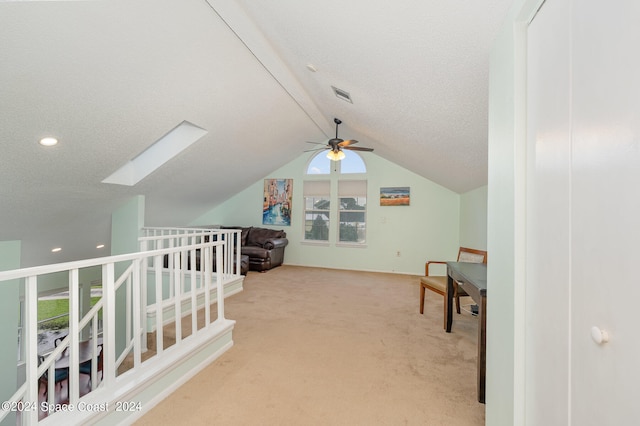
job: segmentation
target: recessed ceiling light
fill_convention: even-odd
[[[310,63],[306,65],[306,67],[309,71],[314,72],[318,71],[317,70],[317,68],[312,64]]]
[[[60,252],[62,249],[59,247],[55,247],[57,248],[53,248],[51,251],[55,253],[56,252]]]
[[[98,249],[100,249],[105,247],[105,246],[104,244],[100,244],[95,247]]]
[[[42,139],[38,142],[43,146],[53,146],[57,144],[58,142],[59,141],[55,138],[51,137],[46,137]]]

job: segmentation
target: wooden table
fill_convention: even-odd
[[[92,359],[93,355],[93,350],[94,340],[88,340],[79,342],[79,365]],[[70,348],[66,348],[63,352],[61,356],[55,361],[55,369],[64,369],[69,368],[70,359],[69,352]],[[103,345],[102,339],[100,336],[96,344],[98,348]]]
[[[447,262],[447,273],[448,277],[447,284],[445,310],[446,332],[451,332],[453,320],[453,281],[455,280],[479,306],[478,316],[479,320],[478,331],[477,379],[478,402],[485,403],[486,359],[486,318],[487,296],[487,275],[486,264],[458,262]]]

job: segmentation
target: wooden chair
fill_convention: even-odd
[[[420,313],[424,314],[424,309],[425,289],[428,289],[444,296],[446,295],[447,276],[434,276],[429,274],[429,266],[433,264],[446,264],[446,261],[427,261],[425,265],[425,276],[420,278]],[[460,247],[457,259],[458,262],[483,263],[487,263],[487,252],[485,251]],[[454,280],[454,297],[456,305],[456,311],[460,315],[460,296],[467,296],[464,290],[460,289]]]

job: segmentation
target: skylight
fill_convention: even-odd
[[[107,183],[131,186],[136,184],[171,159],[187,148],[209,132],[187,121],[184,121],[176,127],[124,165],[111,175],[102,181],[102,183]]]

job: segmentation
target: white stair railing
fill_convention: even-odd
[[[155,275],[155,282],[142,286],[143,291],[142,298],[146,300],[146,292],[149,288],[157,294],[164,290],[162,304],[147,305],[147,312],[152,322],[147,328],[149,332],[160,328],[174,318],[186,317],[190,312],[182,312],[183,307],[198,305],[208,309],[211,295],[203,291],[202,284],[205,278],[203,264],[211,264],[217,277],[220,273],[225,283],[233,282],[241,279],[240,263],[240,245],[235,243],[239,240],[241,231],[236,229],[197,228],[163,227],[145,227],[140,230],[142,235],[139,239],[141,251],[191,245],[215,241],[223,244],[214,248],[213,254],[221,252],[222,260],[222,268],[213,263],[213,256],[207,262],[198,249],[188,253],[184,250],[162,259],[150,259],[142,268],[143,282],[147,276],[146,271],[163,269],[168,272],[169,287],[159,281],[159,274]],[[195,328],[196,318],[192,317],[192,328]],[[174,285],[180,281],[181,286]]]
[[[160,227],[145,227],[141,229],[142,236],[139,238],[140,244],[140,251],[165,248],[211,241],[223,241],[223,267],[222,272],[226,278],[240,275],[240,269],[236,269],[235,265],[240,265],[241,253],[240,238],[242,230],[236,229],[202,228]],[[172,269],[173,259],[169,259],[168,269]]]
[[[144,369],[145,377],[151,377],[154,369],[160,374],[172,365],[162,365],[164,354],[173,365],[183,351],[185,356],[196,347],[222,334],[230,333],[234,323],[224,317],[224,284],[236,274],[213,273],[214,259],[217,271],[225,271],[223,257],[229,250],[224,247],[232,239],[219,237],[205,239],[202,233],[168,243],[168,247],[115,256],[0,272],[0,285],[7,281],[17,281],[25,290],[23,341],[25,345],[25,363],[26,379],[0,411],[0,422],[12,411],[19,406],[18,421],[23,424],[54,422],[57,416],[63,416],[65,424],[82,424],[99,412],[77,410],[70,412],[52,412],[51,407],[64,410],[64,406],[77,408],[84,403],[102,404],[117,400],[125,388],[129,396],[134,388],[142,388],[138,376],[147,362],[154,366]],[[45,356],[38,354],[38,282],[41,277],[66,271],[68,273],[69,307],[69,333],[54,350]],[[83,268],[102,268],[102,298],[81,317],[79,304],[80,292],[79,273]],[[168,322],[162,320],[162,308],[168,295],[174,300],[176,313],[173,319],[176,341],[168,350],[163,343],[163,328]],[[146,349],[147,335],[145,314],[148,309],[155,309],[158,315],[155,354],[143,362],[142,354]],[[45,401],[40,393],[43,377],[53,378],[56,374],[56,364],[61,365],[61,357],[67,358],[67,398],[61,397],[62,385],[57,392],[55,380],[47,380],[47,396]],[[90,362],[91,392],[81,395],[79,381],[81,363],[85,365]],[[182,313],[192,315],[191,330],[187,338],[182,336]],[[189,258],[195,265],[196,254],[202,257],[201,271],[189,271],[187,262],[181,260]],[[202,303],[196,303],[199,293],[204,299],[205,316],[201,325],[197,322],[198,310]],[[215,294],[218,315],[213,321],[210,314],[211,294]],[[90,358],[82,357],[81,344],[89,347]],[[185,313],[181,302],[186,296],[192,302]],[[165,258],[172,259],[173,268],[169,269],[163,267]],[[102,313],[103,335],[99,336],[98,323]],[[87,328],[91,337],[89,343],[80,341],[87,335]],[[146,282],[153,282],[153,291],[148,291]],[[117,278],[116,271],[122,271]]]

